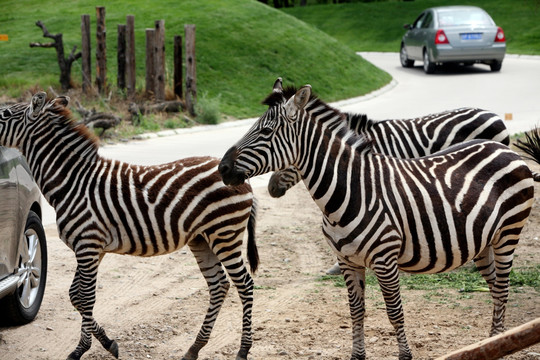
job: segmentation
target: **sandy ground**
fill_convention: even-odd
[[[254,278],[256,285],[253,317],[255,342],[248,359],[349,359],[351,348],[351,327],[345,288],[335,287],[331,282],[318,280],[335,259],[321,234],[320,213],[302,185],[296,187],[279,200],[270,198],[265,188],[255,190],[260,206],[258,220],[257,239],[261,261],[260,270]],[[188,247],[173,254],[151,258],[108,255],[100,267],[95,318],[120,345],[120,359],[180,359],[194,339],[205,314],[208,298],[205,282]],[[68,292],[75,266],[74,255],[58,238],[55,226],[47,227],[49,258],[48,288],[39,314],[33,323],[20,327],[0,328],[0,360],[34,360],[65,359],[78,343],[81,318],[69,302]],[[436,291],[402,290],[408,338],[415,359],[431,359],[487,337],[491,321],[492,306],[489,293],[461,293],[451,288]],[[371,359],[397,359],[398,348],[392,328],[387,319],[382,297],[378,286],[368,286],[366,293],[367,317],[365,323],[367,356]],[[234,358],[239,346],[241,329],[241,305],[235,289],[231,288],[208,345],[200,352],[200,359],[217,360]],[[507,329],[540,317],[540,294],[531,288],[512,288],[506,318]],[[535,209],[525,229],[516,253],[515,267],[531,266],[540,262],[540,188],[537,184]],[[92,347],[83,360],[114,359],[95,340]],[[540,343],[506,358],[507,359],[540,359]]]

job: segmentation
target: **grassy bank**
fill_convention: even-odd
[[[313,25],[357,51],[399,51],[400,40],[405,31],[402,26],[407,23],[412,23],[424,8],[443,5],[439,0],[417,0],[415,1],[398,1],[319,5],[282,9],[285,13],[290,14],[305,22]],[[496,23],[504,29],[507,40],[508,53],[529,54],[540,55],[540,2],[533,0],[446,0],[444,5],[473,5],[482,7],[490,14]]]
[[[107,56],[107,77],[113,94],[119,94],[115,88],[117,65],[116,57],[117,25],[125,23],[127,14],[135,15],[137,89],[144,90],[145,63],[145,29],[153,27],[155,20],[165,19],[168,85],[171,89],[173,35],[184,35],[184,24],[196,24],[197,89],[208,97],[219,99],[220,112],[239,118],[259,115],[264,108],[259,103],[271,90],[271,86],[278,76],[283,77],[284,85],[310,83],[317,94],[327,101],[331,101],[361,95],[381,87],[390,81],[390,76],[355,55],[354,51],[318,29],[282,12],[254,0],[155,1],[137,0],[129,1],[111,0],[106,2]],[[0,34],[8,34],[9,41],[0,43],[0,94],[17,97],[26,90],[48,89],[51,85],[59,89],[59,72],[54,49],[30,48],[29,42],[48,42],[52,39],[43,39],[41,29],[34,25],[40,19],[52,34],[63,33],[66,55],[75,44],[80,49],[80,23],[82,14],[91,14],[92,48],[95,52],[95,2],[88,0],[75,0],[64,6],[53,0],[43,0],[37,5],[31,0],[5,0],[0,15]],[[80,60],[73,64],[72,77],[76,87],[81,86]],[[92,58],[92,70],[95,77],[95,54]]]

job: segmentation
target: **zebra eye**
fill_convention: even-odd
[[[260,132],[263,135],[268,135],[272,134],[273,130],[273,129],[269,127],[265,127],[261,129]]]

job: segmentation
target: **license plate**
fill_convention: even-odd
[[[462,33],[461,36],[461,40],[481,40],[482,38],[482,33]]]

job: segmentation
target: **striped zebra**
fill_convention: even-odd
[[[344,113],[348,126],[357,133],[365,135],[374,140],[372,151],[402,158],[415,158],[428,155],[465,141],[475,139],[494,140],[506,145],[510,143],[509,135],[503,120],[497,114],[477,108],[462,108],[410,119],[375,121],[362,114]],[[268,190],[271,196],[277,198],[282,196],[292,187],[302,179],[295,167],[290,167],[286,169],[275,172],[271,177],[268,184]],[[287,99],[293,95],[294,88],[287,88],[282,91]]]
[[[413,358],[405,334],[403,312],[399,288],[399,270],[416,273],[436,273],[453,270],[473,259],[489,287],[494,302],[491,335],[503,332],[513,254],[519,239],[519,235],[529,216],[534,196],[533,175],[521,157],[500,142],[475,140],[456,145],[431,155],[414,159],[402,159],[372,152],[374,141],[349,129],[342,113],[313,96],[309,85],[304,86],[289,98],[285,97],[279,79],[265,102],[270,107],[244,136],[227,151],[220,164],[219,170],[226,184],[239,186],[248,178],[293,165],[298,169],[310,194],[323,213],[322,229],[330,246],[337,255],[346,284],[353,327],[352,360],[365,359],[364,332],[364,307],[365,268],[373,269],[385,300],[388,317],[396,332],[400,360]]]
[[[171,253],[188,244],[208,285],[210,297],[208,310],[196,339],[182,359],[189,360],[196,359],[200,350],[207,342],[230,285],[227,274],[237,288],[243,309],[241,345],[236,359],[246,359],[252,344],[252,327],[253,281],[244,263],[241,252],[244,232],[248,230],[248,259],[253,272],[259,263],[255,241],[256,205],[250,185],[233,188],[224,185],[218,172],[219,160],[211,157],[194,157],[154,166],[137,166],[99,156],[97,141],[84,126],[75,124],[67,107],[69,98],[62,96],[48,100],[44,91],[34,95],[29,104],[22,103],[0,108],[0,145],[17,148],[25,155],[32,173],[44,196],[56,211],[59,236],[76,255],[77,267],[69,293],[71,302],[82,316],[81,338],[74,351],[68,356],[68,360],[77,360],[91,347],[92,335],[113,355],[118,359],[118,343],[109,338],[93,316],[98,266],[106,253],[141,256],[151,256]]]

